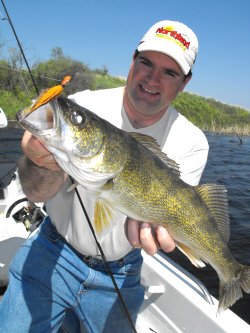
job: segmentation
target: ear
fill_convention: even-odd
[[[136,49],[133,55],[133,60],[135,60],[139,53],[137,49]]]
[[[130,71],[133,66],[135,61],[135,60],[139,53],[138,50],[135,50],[134,55],[133,53],[132,60],[130,66]],[[127,79],[128,81],[129,73],[128,75]]]
[[[187,84],[191,79],[192,78],[192,74],[188,75],[187,74],[184,78],[182,86],[180,87],[180,91],[178,92],[182,92]]]

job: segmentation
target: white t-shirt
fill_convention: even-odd
[[[196,185],[198,184],[206,163],[208,151],[208,144],[205,136],[202,131],[195,126],[170,106],[167,111],[161,119],[153,125],[145,128],[137,129],[133,128],[127,116],[123,107],[123,102],[124,86],[119,88],[99,90],[95,91],[87,90],[68,96],[80,105],[90,110],[119,128],[129,132],[137,132],[149,135],[155,138],[163,151],[172,159],[176,161],[179,166],[182,180],[191,185]],[[57,194],[51,199],[46,204],[47,211],[58,231],[77,251],[85,255],[99,256],[99,252],[77,197],[74,191],[66,191],[71,184],[68,180]],[[115,227],[109,233],[97,234],[98,239],[108,260],[116,260],[124,256],[131,250],[131,246],[126,238],[124,230],[124,223],[127,217],[122,214],[118,213]],[[78,189],[91,221],[93,221],[93,217],[94,203],[92,198],[82,186],[78,185]]]

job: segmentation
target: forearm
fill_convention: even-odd
[[[23,191],[29,200],[33,202],[45,202],[55,195],[65,181],[66,175],[63,170],[50,170],[46,168],[39,166],[34,163],[27,157],[23,155],[18,162],[18,172]]]

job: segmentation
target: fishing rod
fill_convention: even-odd
[[[83,211],[91,231],[100,253],[105,266],[114,286],[116,292],[121,303],[123,309],[130,325],[134,333],[137,333],[137,331],[131,317],[126,304],[120,291],[113,274],[110,267],[103,250],[98,240],[91,222],[87,212],[80,195],[78,190],[75,186],[75,192],[80,203],[80,205]],[[9,15],[6,7],[3,0],[1,0],[3,6],[6,13],[8,19],[7,19],[11,27],[17,41],[19,48],[24,59],[30,75],[34,86],[38,95],[39,95],[39,91],[32,73],[31,71],[27,60],[21,44],[16,33],[14,26]],[[70,176],[69,176],[72,183],[74,184],[74,179]]]
[[[2,18],[2,20],[7,20],[9,23],[11,27],[17,42],[22,55],[26,65],[32,81],[36,91],[39,96],[39,91],[37,86],[30,68],[24,52],[21,44],[17,35],[13,24],[6,7],[4,2],[5,1],[1,0],[3,7],[7,16],[7,18]]]

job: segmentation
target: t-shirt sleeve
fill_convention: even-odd
[[[195,126],[184,117],[180,115],[173,124],[170,131],[164,146],[163,150],[169,158],[174,160],[179,166],[180,174],[180,178],[184,181],[190,185],[194,186],[198,185],[206,164],[208,155],[209,147],[205,134],[201,130]]]
[[[177,162],[179,164],[180,170],[180,177],[182,180],[190,185],[194,186],[198,185],[205,167],[207,160],[209,148],[205,137],[203,138],[201,137],[199,141],[186,155],[180,157]]]

